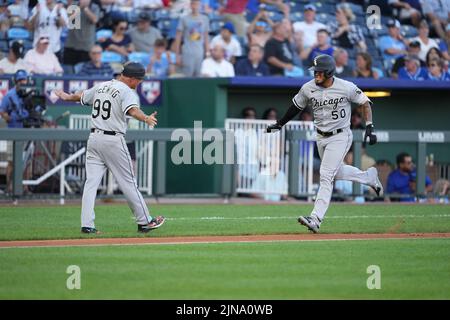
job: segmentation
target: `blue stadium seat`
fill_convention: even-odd
[[[362,6],[354,3],[347,2],[346,4],[349,5],[349,6],[354,14],[358,16],[365,16],[365,14],[364,10]]]
[[[73,68],[74,68],[74,72],[75,74],[79,74],[80,73],[85,62],[80,62],[76,64],[75,64]]]
[[[273,11],[269,11],[268,14],[269,18],[273,21],[275,22],[279,22],[283,19],[284,15],[282,13]]]
[[[101,29],[96,32],[96,41],[99,41],[99,39],[106,39],[111,37],[113,33],[112,30],[108,29]]]
[[[408,25],[402,25],[401,28],[401,33],[404,37],[408,38],[412,38],[418,36],[418,31],[415,27]]]
[[[224,21],[218,20],[214,21],[211,21],[210,24],[210,28],[209,32],[214,35],[220,32],[220,30],[223,26],[224,25]]]
[[[149,64],[150,60],[150,54],[145,52],[133,52],[128,55],[128,59],[129,61],[138,62],[146,66]]]
[[[179,19],[170,19],[170,27],[168,31],[167,38],[170,39],[175,39],[178,25],[179,21]]]
[[[264,10],[270,12],[279,12],[279,10],[275,5],[265,4],[263,3],[259,5],[260,10]]]
[[[115,52],[108,51],[104,51],[103,53],[102,51],[101,61],[107,63],[121,63],[123,60],[122,56],[119,54]]]
[[[210,21],[219,20],[223,20],[223,16],[213,11],[214,12],[209,13],[208,16]]]
[[[293,12],[291,11],[290,15],[290,19],[292,22],[303,21],[303,14],[299,11]]]
[[[157,22],[157,27],[161,32],[164,36],[167,36],[171,28],[171,19],[162,19]]]
[[[324,13],[318,13],[315,20],[324,24],[326,24],[330,22],[335,20],[335,16],[330,14]]]
[[[20,40],[20,39],[24,40],[26,39],[30,39],[30,35],[29,31],[23,28],[10,28],[7,32],[7,36],[9,40]]]
[[[336,7],[335,3],[318,2],[314,2],[315,7],[317,8],[317,12],[320,13],[325,13],[332,14],[334,15],[336,11]]]
[[[9,47],[8,42],[4,40],[0,40],[0,51],[7,52],[9,51]]]
[[[303,7],[305,7],[298,2],[292,1],[291,1],[288,3],[290,7],[290,10],[291,14],[297,12],[303,12]]]
[[[384,73],[382,69],[377,67],[372,67],[372,70],[377,72],[379,76],[380,79],[385,77]]]
[[[163,19],[170,19],[170,11],[166,9],[158,9],[160,10],[155,10],[153,13],[153,19],[157,21]]]

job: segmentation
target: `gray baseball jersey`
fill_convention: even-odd
[[[325,88],[318,86],[313,79],[303,85],[297,94],[292,100],[295,106],[302,110],[306,107],[310,106],[313,111],[315,127],[324,132],[329,132],[338,129],[343,129],[350,126],[351,108],[351,102],[361,105],[368,101],[371,103],[369,99],[354,83],[335,77],[331,87]]]
[[[90,89],[84,91],[81,97],[81,103],[84,105],[88,105],[92,106],[92,124],[94,128],[100,129],[106,131],[113,131],[125,134],[127,129],[127,123],[126,114],[129,109],[133,107],[139,107],[139,99],[136,92],[124,83],[115,79],[98,84]]]

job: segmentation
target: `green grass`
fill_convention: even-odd
[[[345,241],[214,244],[88,247],[46,248],[20,248],[0,250],[0,299],[212,299],[430,299],[450,299],[450,241],[441,239],[410,240]],[[66,286],[66,268],[70,265],[78,265],[81,270],[81,290],[68,290]],[[378,265],[381,269],[381,290],[369,290],[366,285],[368,276],[366,268],[370,265]]]
[[[151,237],[210,235],[269,234],[305,233],[308,232],[295,221],[299,214],[308,215],[312,209],[312,205],[257,205],[253,206],[241,205],[158,205],[151,208],[153,213],[165,215],[168,219],[164,227],[152,233]],[[450,206],[438,205],[332,205],[321,228],[321,233],[374,233],[397,232],[450,232]],[[80,227],[80,208],[76,206],[56,206],[52,207],[0,207],[0,240],[52,239],[81,238]],[[96,206],[96,227],[104,233],[100,237],[137,237],[136,224],[129,208],[125,205]]]
[[[0,248],[0,299],[315,299],[450,299],[450,239],[409,239],[405,240],[381,240],[204,244],[79,247],[37,248]],[[164,227],[145,236],[156,237],[206,235],[271,234],[306,233],[306,229],[296,222],[297,215],[310,213],[312,205],[158,205],[152,207],[153,214],[164,214],[168,219]],[[444,232],[450,232],[450,206],[429,205],[332,205],[321,228],[321,233]],[[0,207],[0,240],[87,238],[80,234],[80,208],[75,206],[53,207]],[[135,221],[126,205],[107,205],[96,208],[96,226],[105,233],[100,237],[137,237]],[[368,276],[366,272],[368,265],[378,265],[381,269],[382,290],[370,290],[365,286]],[[67,290],[66,285],[68,265],[78,265],[81,269],[81,290]]]

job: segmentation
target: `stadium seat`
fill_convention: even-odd
[[[327,13],[320,13],[316,15],[316,21],[320,22],[321,23],[326,24],[330,22],[335,20],[335,16]]]
[[[335,3],[329,3],[322,1],[320,2],[314,2],[315,7],[316,6],[318,14],[319,13],[325,13],[332,14],[334,15],[336,11],[336,7]]]
[[[277,8],[275,5],[265,4],[263,3],[259,5],[260,10],[264,10],[270,12],[279,12],[278,6]]]
[[[9,40],[16,40],[20,39],[24,40],[26,39],[30,39],[30,35],[29,31],[23,28],[12,28],[7,31],[7,36]]]
[[[214,21],[212,21],[210,22],[210,26],[209,30],[210,34],[214,34],[214,35],[220,32],[220,30],[223,26],[224,25],[224,21],[218,20]]]
[[[163,19],[170,19],[170,11],[166,9],[158,9],[160,10],[155,10],[153,13],[153,19],[157,21]]]
[[[293,13],[300,12],[298,13],[303,12],[303,7],[299,2],[291,1],[287,4],[289,4],[291,14]]]
[[[408,25],[402,25],[401,28],[401,33],[404,37],[408,38],[412,38],[418,36],[418,31],[415,27]]]
[[[365,16],[365,14],[364,10],[362,6],[354,3],[347,2],[346,4],[349,5],[349,6],[354,14],[357,16]]]
[[[162,19],[157,22],[157,27],[166,38],[171,28],[171,19]]]
[[[275,22],[279,22],[283,19],[284,15],[282,13],[273,11],[269,11],[268,14],[269,18],[273,21]]]
[[[214,12],[209,13],[208,16],[210,21],[219,20],[223,20],[223,16],[213,11]]]
[[[384,78],[384,73],[381,68],[376,67],[372,67],[372,70],[377,72],[378,74],[380,79],[383,78]]]
[[[302,13],[298,11],[294,12],[291,11],[290,15],[290,19],[292,22],[303,21],[303,15]]]
[[[107,63],[121,63],[123,60],[122,56],[119,54],[115,52],[108,51],[104,51],[103,53],[102,51],[101,61]]]
[[[168,31],[167,38],[170,39],[175,39],[178,25],[179,21],[179,19],[170,19],[170,27]]]
[[[99,41],[101,39],[106,39],[111,37],[113,33],[112,30],[108,29],[101,29],[96,32],[96,41]]]
[[[79,74],[81,71],[84,64],[84,62],[80,62],[80,63],[75,64],[73,68],[74,68],[74,72],[75,74]]]
[[[149,64],[150,60],[150,54],[145,52],[133,52],[128,55],[128,59],[129,61],[138,62],[146,66]]]
[[[4,40],[0,40],[0,51],[4,52],[8,52],[9,50],[8,42]]]
[[[62,64],[63,71],[65,75],[73,74],[73,67],[72,65]]]

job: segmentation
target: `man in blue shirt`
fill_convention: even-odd
[[[89,62],[84,63],[80,72],[79,75],[90,76],[96,76],[113,77],[113,70],[109,64],[110,63],[105,63],[101,61],[101,56],[103,51],[101,46],[97,45],[94,45],[89,52],[90,60]]]
[[[407,54],[405,41],[402,36],[400,32],[400,24],[398,20],[391,19],[387,23],[388,30],[389,34],[380,38],[379,45],[384,60],[388,62],[389,66],[392,66],[396,59],[406,54]]]
[[[21,86],[26,85],[28,76],[27,72],[24,70],[18,70],[13,77],[15,86],[7,92],[7,93],[3,98],[0,105],[0,114],[4,119],[7,123],[9,128],[23,128],[23,120],[29,116],[29,112],[25,108],[24,100],[19,94],[21,91]]]
[[[241,60],[236,63],[235,70],[236,75],[243,76],[269,76],[270,74],[269,68],[267,64],[262,61],[264,56],[264,50],[261,46],[257,45],[251,45],[248,55],[248,58]]]
[[[422,68],[418,57],[414,55],[408,55],[404,57],[405,65],[405,66],[400,68],[398,72],[398,79],[409,80],[419,80],[419,81],[428,79],[427,78],[427,73],[426,69]]]
[[[23,120],[29,117],[29,113],[25,107],[24,100],[21,93],[24,90],[20,87],[27,84],[28,75],[25,70],[18,70],[14,75],[13,79],[15,86],[7,92],[1,101],[0,108],[0,116],[6,121],[9,128],[23,128]],[[7,192],[12,192],[13,155],[13,141],[7,141],[7,159],[8,163],[6,171],[7,187]]]
[[[413,166],[412,158],[409,154],[405,153],[400,153],[397,157],[397,169],[391,172],[388,177],[387,182],[387,193],[390,194],[413,195],[416,188],[416,172]],[[399,200],[403,202],[415,202],[415,197],[413,196],[412,197],[392,198],[391,196],[391,200]],[[432,191],[432,183],[430,178],[426,175],[426,191]]]

